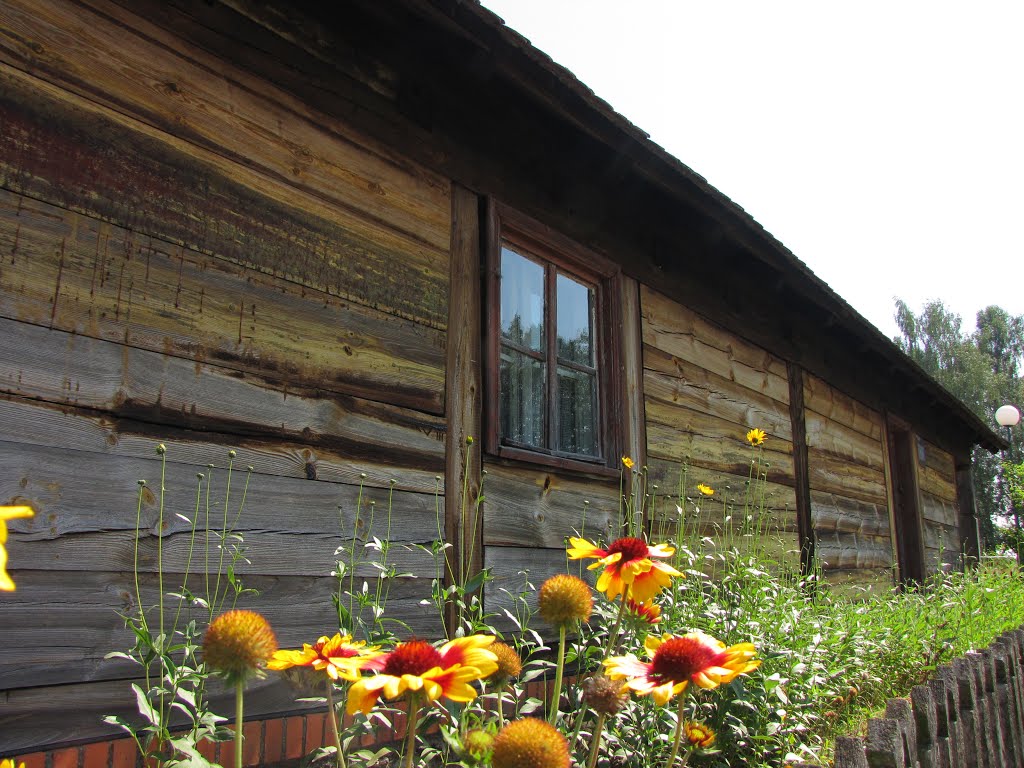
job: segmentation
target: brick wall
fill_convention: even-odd
[[[243,728],[244,742],[243,766],[265,766],[294,762],[317,749],[333,744],[326,711],[286,717],[246,721]],[[141,761],[134,742],[129,737],[46,751],[11,756],[17,765],[24,763],[26,768],[141,768]],[[379,728],[371,735],[364,735],[360,748],[401,742],[405,735],[405,714],[395,713],[392,717],[393,727],[389,729]],[[199,749],[207,759],[224,766],[232,766],[234,762],[234,741],[219,743],[203,742]],[[526,696],[545,699],[550,681],[536,680],[526,685]],[[565,684],[573,682],[570,677]]]

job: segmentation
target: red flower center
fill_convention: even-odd
[[[695,674],[716,664],[719,653],[697,639],[688,637],[679,637],[667,640],[657,649],[652,660],[650,676],[662,684],[670,681],[675,684],[689,680]]]
[[[648,556],[649,549],[647,543],[641,539],[633,537],[624,537],[618,539],[611,544],[607,550],[609,554],[618,553],[622,553],[622,558],[617,562],[620,566],[630,561],[641,560]]]
[[[389,653],[382,672],[388,675],[399,677],[405,674],[418,676],[441,664],[442,658],[439,652],[428,642],[421,640],[411,640],[398,646]]]

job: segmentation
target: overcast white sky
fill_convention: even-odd
[[[576,76],[651,137],[746,210],[846,300],[890,337],[896,333],[892,299],[902,297],[917,312],[928,299],[941,299],[973,329],[975,311],[994,303],[1014,314],[1024,314],[1024,244],[1019,226],[1024,219],[1024,2],[941,2],[802,0],[483,0],[484,4]]]

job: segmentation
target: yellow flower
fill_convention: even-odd
[[[555,727],[541,720],[533,718],[523,718],[507,725],[496,737],[493,745],[492,762],[493,768],[569,768],[570,760],[567,740]]]
[[[605,593],[609,600],[614,600],[619,594],[640,604],[648,602],[662,589],[670,584],[671,577],[683,575],[667,564],[655,561],[651,558],[668,558],[674,554],[674,548],[666,545],[649,546],[642,538],[624,537],[615,541],[605,550],[582,538],[571,538],[567,553],[570,559],[598,558],[598,562],[589,566],[589,570],[605,567],[596,585],[597,590]]]
[[[263,669],[277,650],[276,638],[265,618],[258,613],[246,610],[231,610],[215,618],[207,628],[202,644],[204,660],[211,669],[225,678],[229,684],[234,684]]]
[[[621,459],[622,464],[624,465],[627,470],[632,470],[635,465],[635,463],[631,458],[627,456],[623,456]]]
[[[369,660],[363,668],[378,673],[371,676],[361,678],[352,684],[349,692],[347,708],[349,715],[360,711],[367,715],[382,695],[387,699],[395,699],[407,691],[423,691],[429,703],[443,696],[456,702],[467,702],[476,697],[476,690],[468,683],[488,677],[497,669],[496,655],[486,648],[494,642],[494,636],[473,635],[450,641],[438,649],[424,640],[412,640],[400,644],[390,652]]]
[[[7,591],[15,591],[15,585],[6,570],[7,552],[5,547],[8,532],[6,524],[6,520],[33,517],[34,511],[28,506],[20,505],[18,506],[0,506],[0,590]],[[9,768],[7,765],[2,768]]]
[[[684,725],[684,731],[687,742],[695,749],[706,749],[710,747],[714,744],[716,736],[714,730],[704,724],[696,722],[690,721]]]
[[[762,663],[754,658],[756,651],[752,643],[743,643],[728,647],[708,634],[698,631],[679,636],[665,634],[661,638],[649,635],[645,642],[645,648],[652,661],[645,663],[632,656],[610,658],[604,662],[608,676],[615,680],[626,679],[626,686],[639,695],[650,694],[655,702],[662,705],[684,690],[691,682],[702,688],[710,689],[757,668]]]
[[[0,761],[0,768],[25,768],[25,763],[23,762],[16,765],[14,759],[4,759]]]
[[[765,431],[757,428],[753,428],[746,433],[746,440],[753,446],[759,446],[765,443],[766,435]]]
[[[363,641],[353,642],[351,636],[347,635],[343,637],[339,633],[330,639],[325,636],[320,637],[315,645],[305,644],[301,650],[277,650],[267,665],[267,669],[280,671],[299,666],[310,667],[318,671],[323,671],[334,680],[342,679],[352,681],[359,679],[359,672],[367,661],[380,655],[376,646],[367,648]]]
[[[555,628],[571,624],[577,621],[588,621],[592,612],[593,602],[590,586],[583,580],[570,574],[557,574],[544,581],[538,593],[538,607],[540,615]]]
[[[709,486],[705,484],[701,483],[696,486],[697,490],[704,496],[710,497],[715,493],[714,489]]]

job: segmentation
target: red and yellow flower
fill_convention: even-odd
[[[606,672],[613,680],[625,679],[627,688],[639,695],[651,695],[653,700],[662,706],[674,696],[683,692],[691,682],[701,688],[712,689],[760,666],[761,661],[754,658],[757,651],[752,643],[741,643],[727,648],[722,642],[700,631],[678,636],[666,634],[661,637],[648,636],[644,645],[651,662],[641,662],[635,656],[615,657],[605,660]]]
[[[633,614],[642,619],[649,624],[659,624],[662,620],[660,606],[652,601],[648,601],[644,603],[638,603],[632,599],[627,599],[627,609]]]
[[[596,584],[597,591],[604,592],[611,601],[621,594],[639,604],[647,603],[662,589],[669,585],[673,576],[682,576],[680,572],[665,563],[659,562],[653,558],[663,559],[673,556],[675,548],[665,545],[649,546],[642,538],[624,537],[617,540],[603,550],[587,540],[575,537],[570,539],[570,547],[566,550],[570,559],[598,558],[598,562],[589,566],[590,570],[605,568]]]
[[[368,714],[381,696],[387,699],[395,699],[407,691],[415,692],[422,691],[429,703],[442,697],[466,703],[476,697],[476,689],[469,683],[490,676],[498,667],[495,654],[486,648],[494,642],[494,636],[474,635],[450,641],[438,649],[426,641],[416,639],[400,644],[391,651],[368,660],[362,668],[377,673],[359,679],[350,687],[347,708],[350,715],[358,711]]]
[[[382,654],[377,651],[377,646],[369,647],[362,641],[353,641],[351,636],[338,634],[330,638],[321,636],[314,645],[304,644],[302,650],[278,650],[267,664],[267,669],[279,671],[299,666],[310,667],[315,670],[324,672],[334,680],[345,680],[354,681],[358,679],[360,671],[367,662]]]

